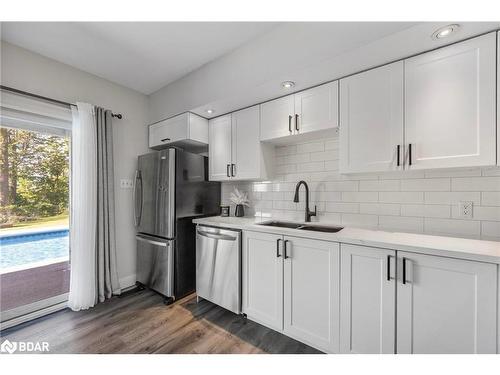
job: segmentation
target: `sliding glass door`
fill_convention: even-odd
[[[66,301],[69,288],[70,269],[69,262],[69,210],[70,144],[69,131],[47,127],[38,126],[35,130],[18,128],[0,123],[0,256],[0,315],[3,322],[53,306]]]

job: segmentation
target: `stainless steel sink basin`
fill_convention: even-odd
[[[261,223],[259,225],[288,228],[291,229],[295,229],[313,231],[319,232],[334,233],[339,231],[343,229],[343,227],[331,226],[326,226],[314,225],[294,223],[290,222],[274,221],[267,222]]]
[[[303,225],[301,224],[288,222],[276,221],[270,221],[268,222],[261,223],[258,225],[277,227],[281,227],[286,228],[297,229]]]
[[[318,232],[322,232],[333,233],[338,232],[343,229],[343,227],[331,226],[320,226],[310,225],[312,226],[307,225],[303,225],[296,229],[314,231]]]

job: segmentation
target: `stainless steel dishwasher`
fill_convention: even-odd
[[[198,225],[196,232],[196,290],[197,296],[208,300],[237,314],[241,314],[241,231],[225,229],[201,225]]]

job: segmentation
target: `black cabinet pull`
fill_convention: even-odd
[[[402,261],[402,284],[406,284],[406,258],[403,258]]]
[[[287,243],[291,241],[288,240],[285,240],[284,243],[284,259],[286,259],[290,258],[287,253]]]
[[[298,131],[299,131],[298,121],[299,119],[299,115],[297,114],[295,114],[295,130]]]
[[[280,241],[282,241],[282,239],[277,239],[276,250],[276,255],[278,258],[281,257],[280,250]]]
[[[412,145],[410,142],[409,147],[409,153],[408,151],[409,159],[409,164],[411,167],[412,163]]]
[[[236,175],[235,168],[235,164],[231,164],[231,173],[232,177],[235,177]]]
[[[400,166],[400,153],[401,145],[398,144],[397,147],[397,166]]]
[[[230,164],[227,164],[226,170],[227,176],[227,177],[231,177],[230,174],[229,170],[230,166]]]
[[[170,141],[170,138],[163,138],[165,139],[161,139],[161,142]]]
[[[292,133],[292,126],[291,128],[292,124],[291,126],[292,117],[294,116],[290,115],[289,116],[288,123],[289,127],[288,125],[289,129],[289,132]]]
[[[389,255],[387,255],[387,281],[390,281],[391,280],[390,271],[390,264],[391,256]]]

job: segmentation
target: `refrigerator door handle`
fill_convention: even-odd
[[[139,235],[136,235],[136,239],[140,241],[146,242],[146,243],[154,245],[163,247],[167,247],[167,241],[163,242],[156,238],[141,234],[137,234]]]
[[[142,215],[143,203],[143,199],[142,195],[143,191],[142,180],[141,172],[140,170],[136,170],[134,182],[133,198],[134,204],[134,224],[137,228],[140,224]],[[137,210],[137,199],[139,195],[137,192],[138,186],[139,186],[138,181],[140,182],[140,209],[138,213]]]
[[[176,175],[176,154],[175,149],[169,149],[169,163],[168,172],[169,176],[168,197],[168,221],[167,236],[172,239],[175,235],[175,199]]]

